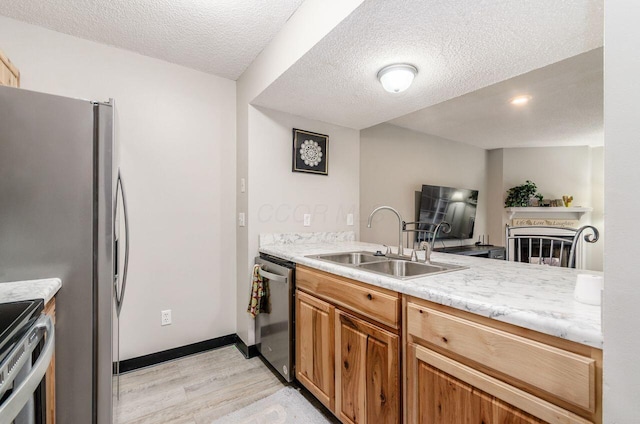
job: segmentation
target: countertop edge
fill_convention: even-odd
[[[58,278],[43,279],[20,281],[0,283],[0,303],[4,303],[24,300],[39,299],[43,299],[46,304],[55,296],[62,286],[62,281]]]

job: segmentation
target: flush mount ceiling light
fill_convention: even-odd
[[[378,72],[377,76],[383,87],[387,91],[393,93],[399,93],[408,89],[418,71],[416,67],[408,64],[393,64],[383,68]]]
[[[512,105],[519,106],[526,105],[532,98],[532,96],[528,95],[520,95],[515,97],[514,97],[509,101]]]

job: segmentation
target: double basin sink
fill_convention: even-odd
[[[413,261],[396,256],[389,256],[379,255],[369,252],[347,252],[345,253],[311,255],[307,257],[311,258],[342,265],[353,267],[361,270],[405,280],[415,278],[459,270],[468,268],[467,267],[433,262],[427,263]]]

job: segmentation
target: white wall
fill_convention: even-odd
[[[249,209],[249,195],[254,182],[248,180],[249,166],[249,153],[255,140],[249,140],[251,102],[265,89],[364,1],[362,0],[348,0],[336,2],[328,2],[321,0],[306,0],[290,18],[282,29],[240,77],[237,82],[237,108],[236,112],[237,128],[236,151],[236,212],[252,213]],[[250,247],[250,224],[245,227],[236,228],[236,241],[234,245],[236,251],[237,313],[237,333],[244,342],[250,345],[254,343],[252,322],[248,320],[246,312],[246,299],[247,293],[245,284],[253,262],[254,249]],[[242,177],[247,181],[247,190],[243,193],[238,189]]]
[[[474,234],[476,241],[478,236],[486,233],[487,190],[486,186],[487,172],[486,164],[487,156],[484,149],[424,134],[387,124],[381,124],[361,131],[360,160],[360,240],[370,242],[398,246],[398,221],[394,214],[384,211],[375,215],[371,228],[367,228],[367,219],[370,213],[375,207],[383,205],[391,206],[398,210],[406,222],[415,221],[415,191],[420,191],[423,184],[438,185],[479,190],[479,195]],[[457,240],[448,244],[459,244]],[[469,244],[472,240],[467,240],[465,244]]]
[[[258,255],[258,237],[260,233],[336,231],[358,231],[357,222],[352,226],[346,226],[346,213],[353,213],[356,221],[359,213],[359,152],[360,142],[359,131],[267,109],[249,107],[249,159],[248,180],[251,187],[248,196],[248,256],[252,259]],[[329,135],[328,176],[292,172],[292,127]],[[255,336],[253,322],[245,311],[249,299],[250,281],[250,269],[246,269],[244,278],[238,277],[238,333],[247,344],[253,344]],[[306,212],[311,214],[311,226],[303,227],[303,216]]]
[[[588,246],[587,257],[587,263],[590,269],[602,271],[604,267],[605,235],[606,231],[604,217],[604,189],[604,147],[598,147],[590,149],[591,163],[591,203],[590,205],[593,209],[589,216],[589,223],[599,229],[600,233],[600,238],[597,243]]]
[[[574,197],[573,206],[591,206],[591,165],[590,148],[586,146],[578,147],[551,147],[529,148],[511,148],[503,149],[503,174],[505,190],[511,187],[523,184],[527,179],[536,183],[539,192],[547,199],[562,199],[562,195],[570,195]]]
[[[233,184],[235,169],[235,82],[122,50],[102,45],[0,17],[0,46],[20,70],[23,88],[67,96],[99,100],[116,99],[116,137],[120,145],[121,168],[126,181],[131,223],[131,256],[129,280],[121,325],[121,358],[126,359],[229,334],[235,333],[235,312],[234,256],[234,229]],[[164,309],[173,309],[173,326],[160,327],[160,311]],[[64,309],[57,312],[63,320]]]
[[[605,276],[604,317],[604,424],[626,424],[637,423],[640,416],[640,404],[638,400],[640,392],[640,343],[638,321],[638,307],[640,303],[640,279],[637,266],[640,250],[635,225],[640,207],[640,198],[638,194],[640,146],[637,139],[640,132],[637,99],[640,95],[638,80],[640,73],[640,6],[636,0],[607,1],[605,13],[605,67],[604,71],[605,93],[605,188],[607,237],[605,241]]]
[[[353,213],[357,220],[359,201],[359,131],[262,108],[251,108],[250,113],[251,118],[250,139],[255,140],[249,153],[249,180],[253,183],[249,198],[249,222],[251,234],[250,243],[252,252],[257,250],[257,237],[259,233],[337,231],[358,231],[358,226],[346,226],[346,213]],[[292,127],[328,135],[328,176],[292,172]],[[311,226],[303,227],[303,216],[307,213],[311,214]]]

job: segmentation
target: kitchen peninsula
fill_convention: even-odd
[[[298,379],[343,422],[390,422],[415,422],[435,420],[457,420],[467,417],[480,418],[486,422],[500,422],[506,417],[517,417],[526,423],[601,423],[602,332],[600,307],[578,303],[572,298],[577,270],[433,253],[431,261],[467,267],[460,270],[424,277],[402,280],[316,259],[312,255],[343,252],[383,250],[382,246],[356,241],[352,233],[261,235],[260,252],[297,263],[297,357],[296,372]]]

